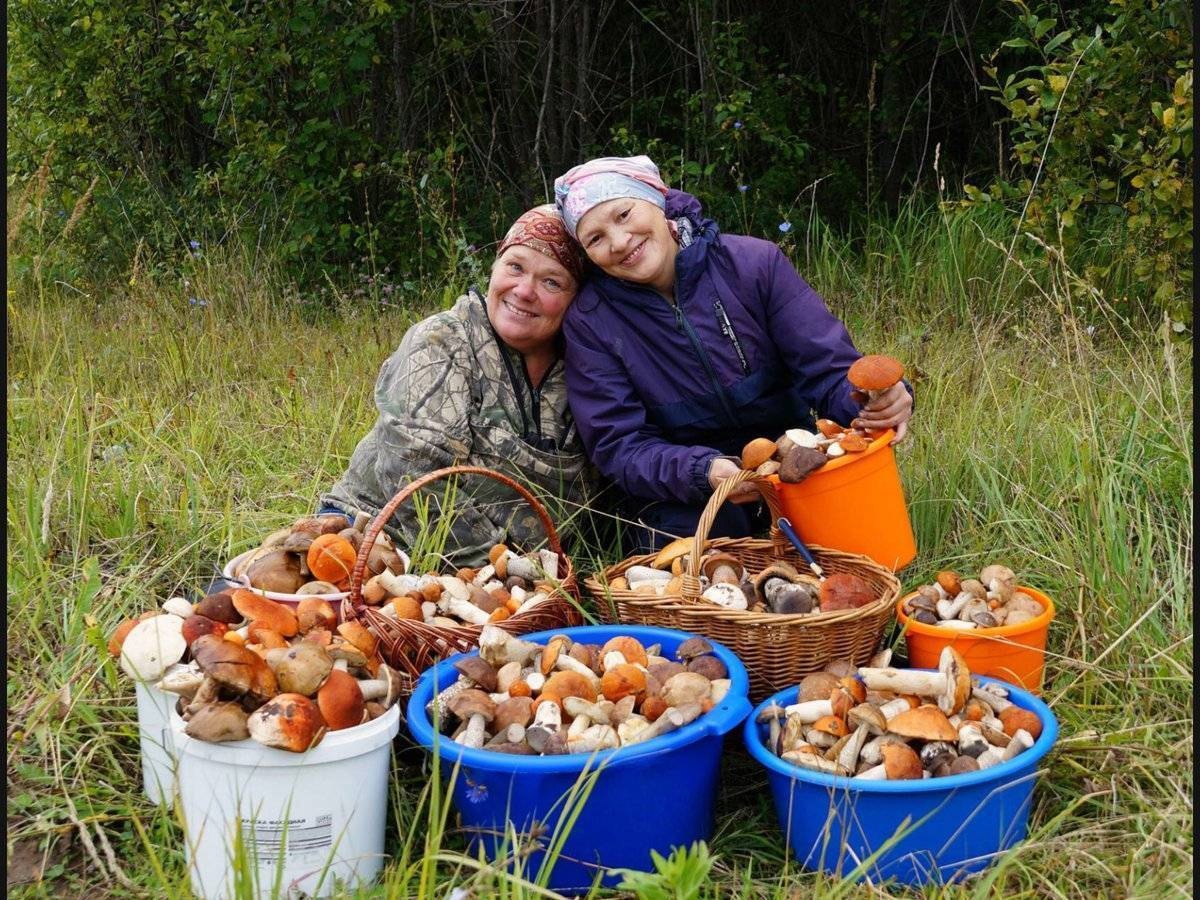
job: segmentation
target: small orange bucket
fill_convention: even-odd
[[[799,483],[781,483],[777,476],[769,476],[779,496],[782,509],[803,542],[866,556],[895,572],[915,558],[917,550],[893,449],[890,444],[895,432],[889,429],[874,439],[866,450],[830,460]]]
[[[955,630],[921,623],[911,619],[904,612],[904,604],[918,594],[914,591],[899,599],[896,607],[897,619],[905,637],[910,667],[937,669],[940,652],[949,644],[962,655],[972,673],[994,677],[1022,687],[1036,694],[1040,694],[1044,673],[1045,650],[1049,626],[1055,614],[1054,604],[1049,597],[1033,588],[1020,586],[1018,590],[1028,595],[1042,605],[1044,613],[1019,625],[963,630]]]

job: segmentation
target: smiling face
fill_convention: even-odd
[[[497,259],[492,269],[486,300],[488,318],[499,336],[506,344],[527,356],[545,354],[552,349],[564,315],[577,290],[576,282],[564,267],[549,257],[527,246],[515,245],[505,250]]]
[[[596,205],[583,216],[576,229],[577,239],[589,258],[607,274],[632,282],[649,285],[666,294],[673,292],[675,276],[675,258],[678,248],[663,211],[648,201],[632,198],[617,198]]]

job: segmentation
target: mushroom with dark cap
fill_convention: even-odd
[[[800,483],[813,472],[825,465],[828,460],[826,454],[819,450],[802,446],[793,446],[783,457],[777,474],[781,482],[788,483]]]
[[[809,580],[788,563],[778,561],[769,565],[755,575],[752,580],[756,591],[764,600],[771,611],[780,614],[799,614],[811,612],[816,604],[818,592],[818,583]]]
[[[196,739],[215,743],[248,739],[250,735],[248,728],[248,714],[239,703],[230,701],[210,703],[200,708],[189,718],[184,727],[184,732],[189,736]]]
[[[251,586],[260,590],[284,593],[293,593],[300,588],[306,580],[301,570],[300,560],[296,553],[282,548],[267,553],[251,562],[245,573],[245,577]]]
[[[268,662],[275,674],[280,692],[295,693],[310,696],[314,694],[330,674],[334,664],[334,660],[323,647],[311,641],[299,641],[289,647],[270,651],[268,657]]]

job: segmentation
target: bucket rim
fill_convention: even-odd
[[[881,451],[890,448],[890,443],[895,434],[895,429],[888,428],[874,437],[866,449],[860,452],[846,454],[842,456],[827,460],[823,465],[807,476],[804,480],[808,481],[852,465]],[[766,477],[773,482],[777,490],[793,486],[780,481],[778,475],[771,475]]]
[[[350,728],[328,731],[317,746],[300,753],[269,747],[251,738],[241,740],[216,743],[200,740],[187,735],[183,729],[186,724],[173,705],[169,711],[169,724],[178,756],[188,755],[198,758],[237,766],[274,767],[315,765],[336,762],[367,753],[391,742],[399,730],[400,703],[396,702],[377,718]]]
[[[1027,594],[1043,606],[1043,613],[1030,620],[1019,624],[961,630],[925,624],[912,619],[903,611],[904,604],[917,595],[918,591],[913,591],[898,599],[896,605],[897,620],[901,627],[901,633],[915,634],[942,639],[966,639],[1011,637],[1024,635],[1048,628],[1057,613],[1054,604],[1050,597],[1038,589],[1019,584],[1015,589]]]
[[[781,775],[815,787],[836,789],[848,793],[886,796],[952,792],[959,789],[1009,781],[1009,776],[1022,777],[1023,771],[1036,765],[1051,750],[1057,739],[1059,731],[1057,719],[1046,703],[1025,689],[996,678],[975,675],[981,682],[998,684],[1008,691],[1008,701],[1036,713],[1042,725],[1042,733],[1031,747],[1012,759],[980,771],[934,778],[890,781],[865,781],[851,777],[830,775],[794,765],[771,753],[764,745],[756,718],[772,702],[782,706],[796,701],[799,686],[790,687],[767,698],[754,709],[744,722],[743,729],[744,742],[750,754],[772,774]],[[920,672],[936,672],[932,669],[911,669]]]
[[[653,626],[602,624],[540,631],[518,636],[523,640],[541,644],[556,635],[564,634],[578,640],[625,635],[650,643],[667,639],[680,643],[690,637],[704,637],[727,668],[731,682],[730,689],[721,702],[692,722],[667,734],[631,746],[592,752],[542,756],[523,756],[465,747],[434,730],[425,708],[436,689],[444,689],[460,677],[453,663],[478,654],[478,650],[457,654],[436,662],[422,673],[408,702],[407,724],[414,740],[429,752],[439,754],[444,761],[473,769],[510,772],[579,773],[639,760],[691,744],[706,737],[721,736],[734,730],[750,711],[749,676],[740,659],[725,645],[704,635]]]

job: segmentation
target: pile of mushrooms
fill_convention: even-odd
[[[746,444],[741,455],[741,467],[760,476],[777,475],[783,483],[799,483],[831,459],[865,451],[875,435],[871,430],[845,427],[832,420],[822,418],[815,421],[816,432],[798,428],[787,430],[779,439],[757,438]],[[902,379],[904,366],[892,357],[881,355],[869,355],[859,358],[848,370],[847,377],[866,402]]]
[[[1001,564],[990,564],[982,569],[977,579],[963,579],[955,570],[938,571],[935,582],[920,587],[904,604],[904,613],[915,621],[929,625],[958,630],[983,629],[1025,623],[1043,614],[1044,608],[1035,598],[1020,590],[1013,570]]]
[[[982,770],[1006,761],[1032,747],[1042,730],[1039,716],[1007,701],[1007,690],[993,682],[983,683],[973,679],[960,653],[948,646],[941,653],[938,672],[886,668],[890,655],[870,661],[880,664],[858,668],[844,661],[831,662],[823,671],[805,677],[800,683],[797,702],[786,706],[771,703],[756,719],[768,725],[767,747],[783,759],[803,768],[865,780],[889,780],[940,777]]]
[[[758,572],[751,573],[730,553],[709,548],[707,542],[700,564],[701,598],[729,609],[782,614],[806,614],[858,608],[876,600],[877,596],[867,581],[852,573],[834,573],[820,578],[801,572],[787,562],[775,560]],[[679,538],[664,547],[649,565],[632,565],[609,583],[611,588],[649,595],[678,595],[682,588],[682,575],[688,565],[694,538]]]
[[[646,647],[630,636],[616,636],[602,645],[577,642],[565,634],[552,636],[544,646],[516,638],[490,624],[482,629],[478,653],[454,663],[461,677],[428,703],[426,712],[457,744],[496,752],[529,755],[587,753],[642,743],[690,723],[721,701],[731,686],[726,668],[704,638],[690,638],[679,645],[674,660],[661,656],[659,644]]]
[[[341,513],[298,518],[291,526],[277,530],[268,536],[258,548],[240,561],[231,574],[248,586],[259,590],[288,594],[312,595],[335,594],[349,589],[349,579],[370,517],[361,514],[353,524]],[[405,571],[404,560],[386,533],[380,532],[372,545],[367,564],[367,571],[373,575],[386,571],[398,575]]]
[[[494,623],[526,612],[549,599],[559,588],[556,576],[559,558],[553,550],[543,549],[520,556],[502,543],[490,548],[489,563],[477,569],[461,568],[451,574],[442,574],[436,571],[418,575],[380,571],[363,585],[362,594],[364,604],[379,608],[381,613],[392,618],[419,621],[435,626],[456,627]]]
[[[327,731],[350,728],[381,716],[400,698],[401,677],[380,658],[376,636],[357,621],[339,623],[331,603],[317,597],[305,598],[295,609],[242,587],[213,592],[194,605],[181,597],[171,597],[158,611],[120,623],[107,647],[128,676],[180,696],[176,709],[186,722],[185,733],[198,740],[221,742],[252,738],[268,746],[298,752],[317,746]]]

